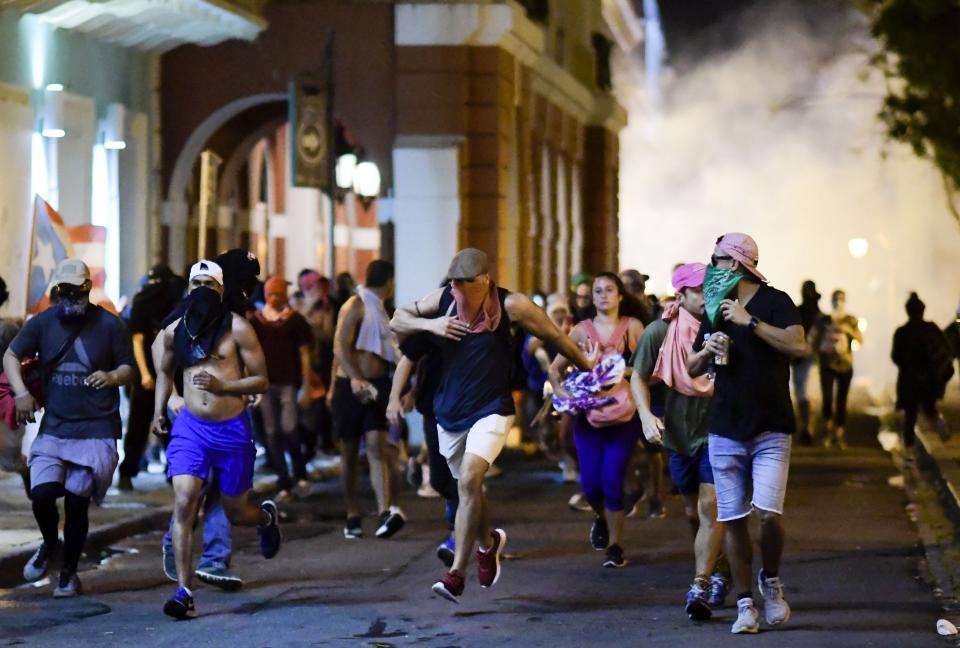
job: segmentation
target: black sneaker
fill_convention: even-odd
[[[61,541],[57,539],[57,543],[52,547],[43,542],[23,567],[23,577],[28,582],[34,582],[39,580],[44,577],[47,572],[49,566],[50,560],[58,554],[62,545]]]
[[[126,492],[130,492],[134,491],[134,487],[132,482],[132,478],[128,476],[120,475],[117,482],[117,487],[119,491]]]
[[[666,517],[666,512],[665,508],[660,500],[656,498],[650,498],[649,505],[648,518],[653,519],[661,519]]]
[[[390,512],[388,511],[381,514],[380,523],[375,533],[377,538],[386,539],[392,536],[404,526],[405,522],[405,518],[402,512]]]
[[[437,546],[437,556],[447,568],[452,567],[455,557],[455,541],[452,534]]]
[[[76,597],[82,593],[82,586],[74,568],[68,569],[64,568],[60,573],[57,586],[54,590],[53,595],[54,598],[63,598]]]
[[[598,551],[602,551],[607,548],[609,541],[609,531],[607,523],[603,516],[595,516],[590,532],[590,541],[593,548]]]
[[[348,517],[344,529],[344,537],[347,539],[359,539],[363,537],[362,518],[358,515],[353,517]]]
[[[178,581],[175,554],[172,550],[168,551],[165,545],[162,549],[162,563],[164,575],[170,580],[176,582]]]
[[[173,596],[167,600],[163,608],[163,612],[169,616],[179,620],[191,619],[197,616],[193,597],[182,587],[179,587]]]
[[[203,582],[217,587],[225,591],[238,591],[243,585],[242,579],[230,573],[223,567],[215,566],[213,567],[200,567],[195,572],[196,577]]]
[[[261,553],[265,559],[272,559],[279,551],[282,541],[282,537],[279,526],[279,513],[275,503],[270,500],[266,500],[261,504],[260,509],[264,511],[270,516],[270,520],[268,524],[264,526],[258,526],[258,531]]]
[[[602,565],[603,567],[612,568],[621,568],[626,566],[627,562],[624,558],[622,549],[618,544],[613,544],[606,548],[606,557]]]

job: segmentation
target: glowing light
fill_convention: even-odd
[[[65,137],[66,133],[65,130],[58,128],[42,128],[41,135],[46,138],[50,138],[57,139]]]
[[[869,250],[869,242],[863,238],[852,238],[848,243],[848,248],[852,257],[856,259],[861,259],[865,257]]]
[[[866,319],[862,317],[858,319],[858,324],[857,322],[858,329],[862,332],[866,332],[868,327],[868,323]]]
[[[353,185],[355,193],[361,197],[370,198],[374,198],[378,196],[380,192],[381,182],[381,177],[377,164],[367,161],[358,164],[353,175]]]
[[[49,92],[62,92],[64,89],[64,85],[59,83],[51,83],[46,86],[45,90]]]
[[[104,141],[103,147],[108,150],[124,150],[126,147],[126,143],[123,141]]]
[[[354,179],[354,175],[357,165],[357,156],[351,153],[340,156],[337,160],[335,171],[336,179],[336,183],[339,188],[347,190],[353,186]]]

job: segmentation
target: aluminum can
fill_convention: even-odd
[[[722,353],[715,354],[714,361],[714,366],[725,366],[729,364],[729,352],[731,341],[729,336],[724,335],[720,338],[723,344],[723,349]]]

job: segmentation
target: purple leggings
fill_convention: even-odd
[[[627,470],[635,447],[642,433],[642,427],[638,416],[625,423],[596,429],[588,423],[585,416],[581,415],[575,418],[574,429],[574,438],[579,460],[581,484],[584,496],[591,505],[597,508],[604,507],[610,511],[618,512],[624,509],[624,484]]]

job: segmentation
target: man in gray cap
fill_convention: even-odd
[[[503,529],[488,527],[487,504],[483,491],[483,477],[500,453],[514,417],[511,376],[516,360],[511,324],[517,325],[555,348],[578,367],[586,369],[593,365],[572,340],[557,328],[544,311],[523,295],[498,288],[491,278],[487,255],[482,250],[467,248],[455,254],[448,271],[449,286],[435,290],[419,300],[397,310],[391,323],[393,330],[402,337],[422,332],[432,333],[442,361],[440,385],[434,399],[440,449],[458,483],[460,503],[455,522],[456,551],[452,568],[432,586],[434,592],[456,603],[464,588],[464,574],[474,542],[478,542],[478,579],[482,587],[491,587],[500,577],[500,557],[507,539]]]
[[[121,431],[119,386],[132,381],[134,374],[130,336],[119,318],[89,301],[91,284],[89,268],[80,260],[66,259],[57,266],[53,278],[53,306],[29,320],[7,349],[2,363],[15,394],[18,423],[32,421],[39,405],[23,382],[20,359],[39,355],[45,400],[39,434],[32,446],[29,459],[33,511],[43,537],[43,542],[22,570],[26,581],[37,581],[45,575],[50,561],[63,548],[63,564],[53,597],[74,597],[82,590],[76,573],[87,535],[89,500],[102,501],[111,483],[118,459],[116,443]],[[65,521],[63,543],[58,536],[59,518],[56,499],[64,497]]]

